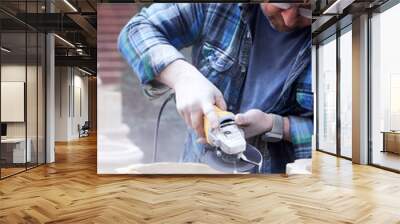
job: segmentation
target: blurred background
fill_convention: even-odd
[[[103,3],[97,5],[98,21],[97,43],[98,51],[98,173],[117,173],[127,167],[136,164],[153,163],[154,139],[157,115],[163,102],[167,96],[154,100],[150,100],[144,96],[138,79],[129,66],[120,55],[117,45],[117,41],[119,33],[123,27],[141,8],[150,5],[138,3],[121,3],[117,4]],[[186,135],[186,127],[176,110],[175,104],[171,100],[166,107],[162,116],[159,132],[159,142],[157,162],[178,162],[183,149],[184,140]],[[184,53],[190,61],[189,50],[185,50]]]

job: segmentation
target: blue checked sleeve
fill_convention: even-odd
[[[298,106],[296,116],[289,116],[290,130],[290,134],[291,140],[294,150],[295,155],[295,159],[311,158],[312,148],[313,122],[313,104],[314,99],[312,91],[312,84],[311,67],[310,63],[305,70],[305,76],[303,76],[299,79],[297,88],[296,93],[296,101]]]
[[[179,59],[185,60],[184,56],[179,52],[180,49],[193,44],[200,35],[203,21],[203,4],[167,4],[153,4],[148,8],[142,10],[127,23],[120,33],[118,41],[118,46],[122,55],[138,76],[142,84],[148,84],[170,64]]]
[[[313,119],[311,118],[302,117],[298,116],[289,116],[290,130],[291,140],[294,150],[295,155],[295,159],[298,159],[311,158],[311,154],[313,127]]]

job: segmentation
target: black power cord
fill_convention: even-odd
[[[167,97],[161,106],[158,114],[155,131],[154,140],[154,146],[153,159],[153,163],[157,162],[158,143],[159,128],[160,124],[161,116],[165,107],[170,100],[175,98],[175,94],[173,93]]]

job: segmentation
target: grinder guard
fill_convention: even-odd
[[[212,129],[207,118],[204,116],[204,127],[207,143],[212,147],[206,147],[205,162],[213,168],[227,173],[244,172],[252,172],[252,171],[256,165],[259,169],[261,168],[262,156],[260,152],[254,147],[246,143],[245,136],[243,130],[238,127],[234,121],[235,117],[233,113],[227,111],[223,111],[216,107],[215,108],[218,117],[219,127],[215,129]]]

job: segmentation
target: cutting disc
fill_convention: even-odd
[[[236,165],[233,160],[223,159],[223,155],[218,156],[215,150],[207,149],[205,156],[205,163],[211,167],[219,171],[227,173],[243,173],[256,171],[258,168],[253,164],[240,160],[236,160]],[[254,161],[256,163],[261,164],[262,160],[262,156],[260,152],[254,147],[248,144],[247,143],[246,149],[244,153],[248,160]]]

